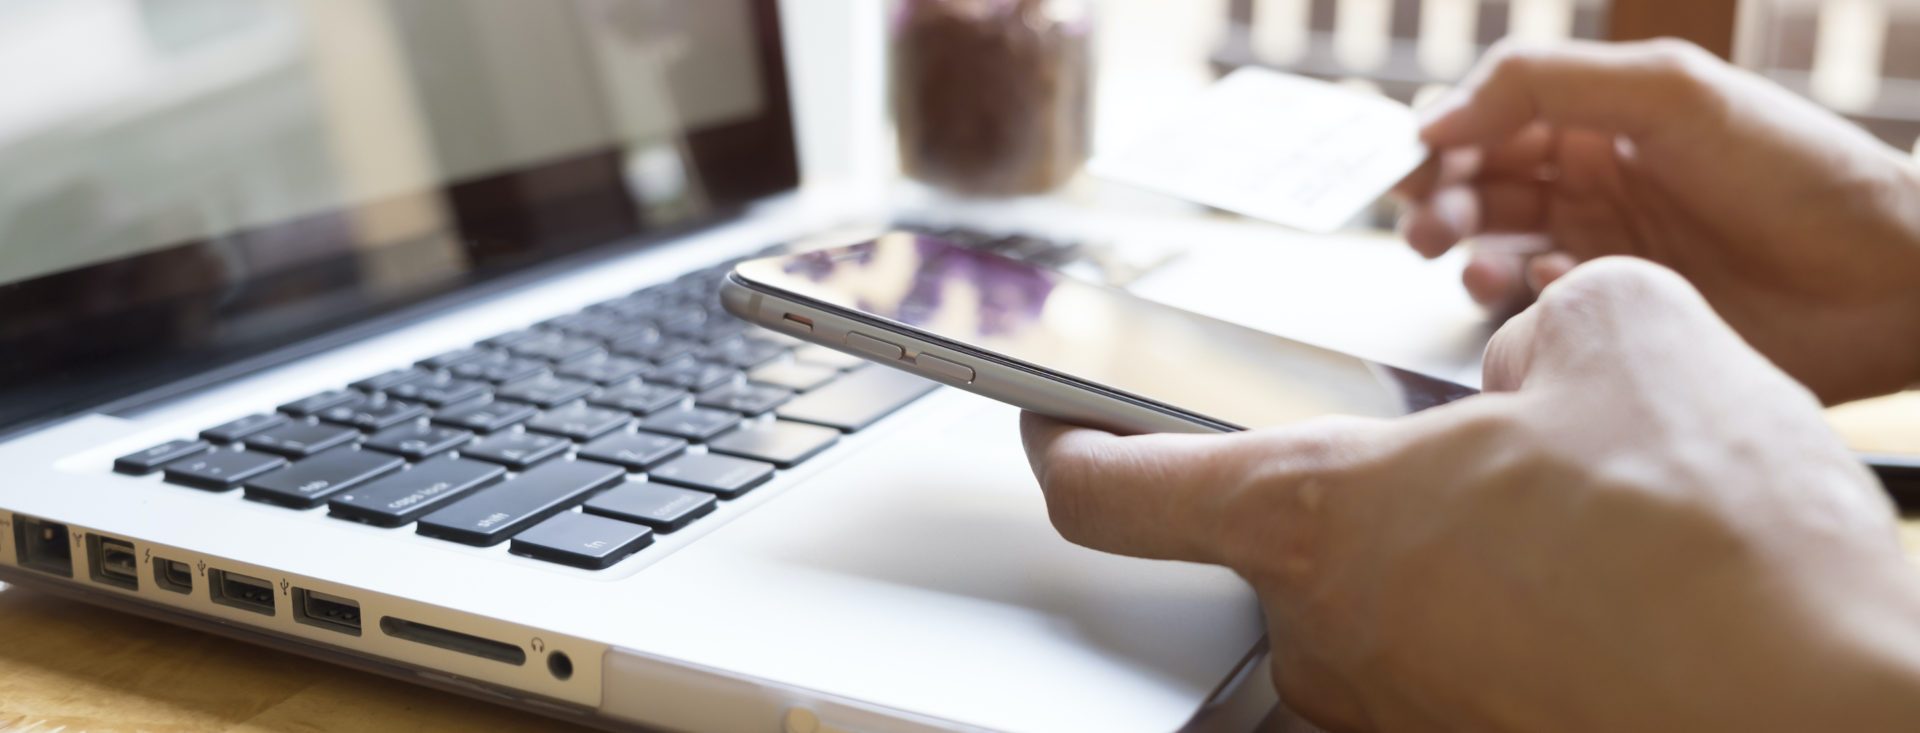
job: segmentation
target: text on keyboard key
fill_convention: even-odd
[[[301,423],[283,425],[246,438],[245,445],[251,449],[297,459],[312,455],[352,442],[361,435],[357,430],[326,423]]]
[[[759,415],[779,406],[793,397],[795,393],[782,388],[751,384],[738,383],[725,385],[700,393],[696,398],[696,405],[737,412],[747,415]]]
[[[501,399],[527,403],[543,408],[549,408],[582,398],[595,391],[596,386],[590,383],[548,375],[540,376],[503,385],[496,390],[496,396]]]
[[[771,464],[714,454],[687,454],[656,467],[649,475],[651,481],[707,491],[725,498],[733,498],[769,480],[775,471]]]
[[[426,415],[427,409],[421,405],[392,398],[382,393],[375,393],[356,398],[350,402],[325,409],[315,414],[320,420],[359,428],[363,430],[378,431]]]
[[[434,422],[480,433],[489,433],[513,426],[530,418],[537,414],[537,410],[531,406],[509,402],[489,402],[452,408],[441,412],[433,418]]]
[[[363,444],[366,448],[400,456],[417,461],[454,449],[473,439],[474,434],[462,429],[418,423],[410,423],[385,430],[372,436]]]
[[[251,499],[302,509],[318,506],[331,494],[361,484],[398,469],[406,464],[401,458],[387,454],[343,448],[316,455],[289,466],[245,481],[245,495]]]
[[[688,445],[687,440],[663,435],[627,432],[605,436],[582,447],[578,454],[582,458],[618,465],[635,472],[643,471],[667,459],[684,452]]]
[[[498,463],[515,470],[522,470],[563,453],[572,445],[567,439],[555,436],[515,431],[498,433],[480,439],[462,448],[461,457]]]
[[[689,393],[685,390],[677,387],[632,381],[605,388],[590,396],[588,402],[605,407],[642,415],[648,414],[679,404]]]
[[[580,401],[545,411],[527,423],[527,430],[542,432],[567,438],[577,441],[587,441],[614,431],[632,422],[633,416],[623,411],[591,406]]]
[[[594,496],[583,507],[586,512],[647,525],[661,532],[672,532],[685,527],[696,519],[711,513],[717,505],[717,499],[710,493],[649,482],[630,482]]]
[[[183,439],[169,442],[118,458],[113,465],[117,472],[134,475],[145,475],[157,470],[165,464],[184,458],[206,452],[212,448],[206,441]]]
[[[647,527],[604,517],[572,512],[561,512],[515,536],[510,546],[511,553],[590,570],[604,569],[635,553],[653,542],[652,530]]]
[[[732,428],[742,420],[736,413],[707,408],[681,406],[657,412],[645,418],[639,425],[640,429],[695,441],[703,441]]]
[[[329,515],[383,527],[398,527],[409,523],[419,516],[444,505],[468,492],[497,482],[507,474],[506,468],[493,464],[450,458],[440,458],[421,463],[399,473],[389,475],[358,487],[335,495],[329,502]]]
[[[625,471],[617,467],[586,461],[565,461],[545,464],[500,484],[473,493],[457,502],[419,519],[417,530],[420,534],[476,546],[494,546],[522,530],[572,505],[589,493],[620,482],[626,478]]]
[[[220,450],[174,462],[164,467],[167,482],[191,487],[219,491],[230,490],[243,481],[287,465],[287,460],[281,456],[249,451]]]
[[[202,439],[224,444],[241,440],[251,435],[289,422],[289,418],[281,413],[249,415],[202,431],[200,435]]]
[[[358,393],[345,389],[335,389],[316,394],[278,406],[278,411],[299,417],[307,417],[327,408],[348,402],[357,397]]]

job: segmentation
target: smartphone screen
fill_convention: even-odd
[[[1324,415],[1397,416],[1472,394],[1472,389],[1145,300],[1118,289],[1074,279],[1051,270],[913,233],[894,233],[863,243],[740,264],[736,273],[751,283],[879,322],[888,327],[1082,385],[1092,386],[1233,429],[1267,427]]]

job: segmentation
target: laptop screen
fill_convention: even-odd
[[[774,0],[0,0],[0,432],[173,383],[557,259],[620,251],[721,219],[753,200],[797,185],[797,169]]]

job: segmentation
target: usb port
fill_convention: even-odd
[[[209,569],[207,572],[211,599],[215,604],[251,611],[265,615],[275,615],[275,601],[272,584],[265,580],[222,570]]]
[[[162,589],[181,594],[191,594],[193,587],[192,568],[187,563],[156,557],[152,560],[155,584]]]
[[[296,587],[292,590],[295,620],[300,623],[355,636],[361,636],[361,617],[359,604],[349,599]]]
[[[137,591],[138,585],[137,557],[130,541],[88,533],[86,537],[88,552],[89,575],[94,582]]]
[[[51,522],[22,515],[14,515],[15,546],[18,563],[25,567],[51,574],[69,577],[73,576],[69,530],[67,525]]]

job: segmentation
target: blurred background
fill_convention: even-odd
[[[671,108],[649,70],[661,64],[647,55],[699,53],[693,47],[644,39],[644,17],[618,18],[620,12],[672,3],[574,2],[578,24],[528,24],[507,0],[0,0],[0,179],[0,246],[59,238],[98,249],[81,260],[106,259],[155,242],[176,242],[374,199],[616,141],[635,151],[627,170],[636,187],[671,205],[683,182],[671,151],[675,119],[718,119],[740,110]],[[1912,150],[1920,140],[1920,0],[1050,0],[1045,4],[1092,25],[1089,145],[1094,152],[1142,136],[1164,109],[1230,69],[1251,63],[1362,86],[1410,103],[1432,98],[1465,73],[1490,44],[1507,35],[1542,43],[1564,38],[1687,37],[1853,118],[1895,147]],[[834,183],[861,197],[896,196],[900,158],[885,97],[889,25],[906,0],[784,0],[804,169],[811,184]],[[358,239],[376,242],[434,228],[440,214],[424,199],[353,223]],[[71,251],[41,264],[30,247],[7,253],[2,282],[75,260]],[[424,44],[474,61],[462,68],[421,68],[403,49]],[[725,49],[708,49],[699,66],[723,81],[740,71]],[[461,107],[477,105],[517,123],[474,129]],[[544,48],[575,46],[580,54],[518,55],[532,37]],[[1067,196],[1123,196],[1083,181],[1073,181]],[[538,81],[555,79],[602,89],[567,89]],[[615,99],[614,109],[580,100]]]

